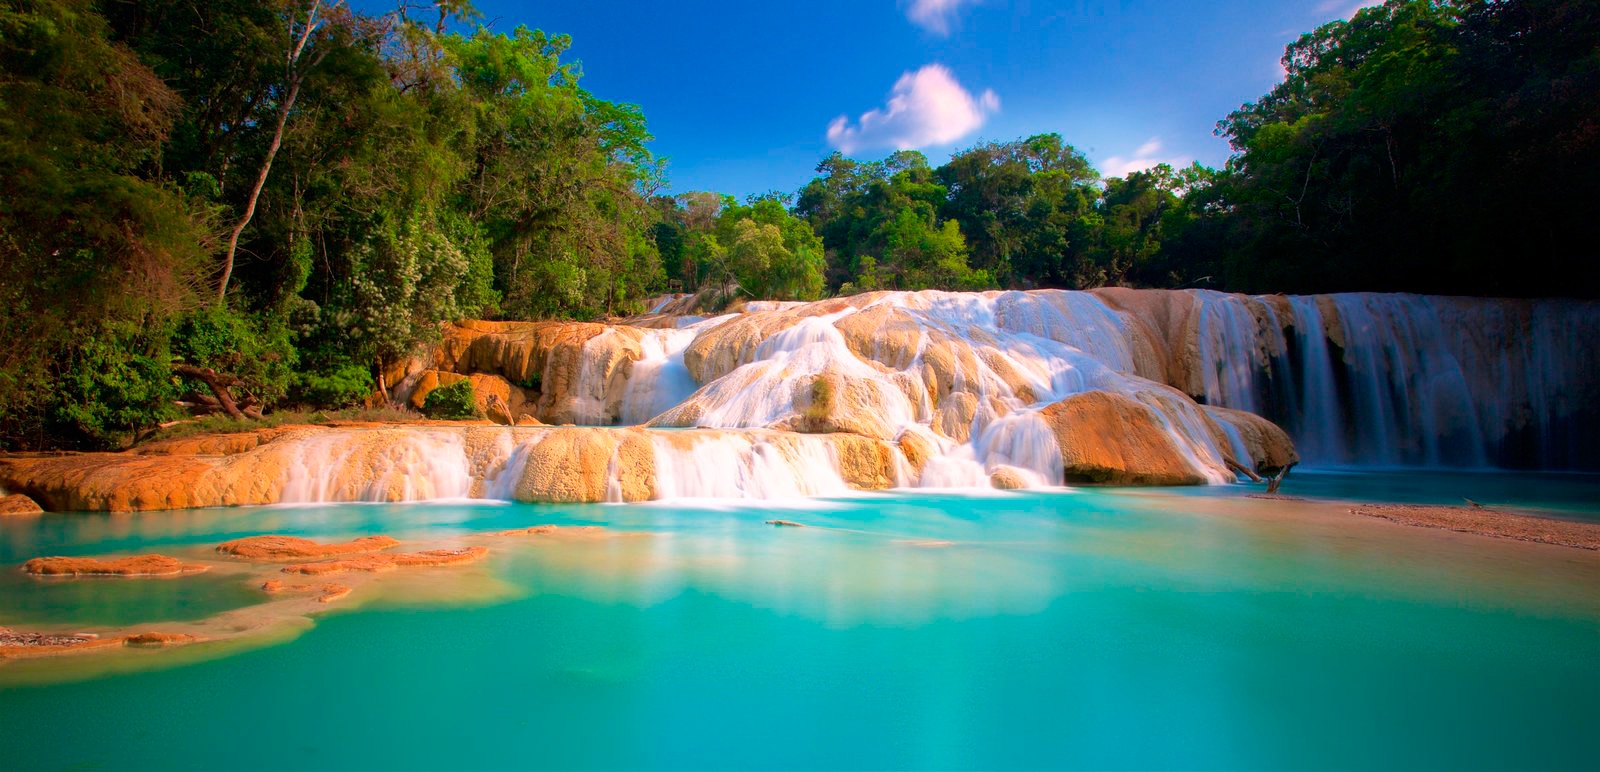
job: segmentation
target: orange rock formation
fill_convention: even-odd
[[[295,584],[287,583],[281,580],[268,580],[261,585],[260,589],[270,594],[289,594],[316,595],[316,601],[323,603],[329,603],[340,599],[348,595],[353,589],[345,585],[333,583],[303,583]]]
[[[364,572],[382,572],[404,567],[420,567],[449,565],[476,561],[488,554],[488,548],[480,546],[432,550],[413,553],[376,553],[335,560],[296,564],[282,568],[284,573],[300,574],[317,576],[355,571]]]
[[[400,543],[391,537],[380,535],[358,538],[350,542],[326,544],[302,538],[283,535],[259,535],[226,542],[215,547],[218,552],[236,557],[261,560],[282,561],[305,560],[347,554],[374,552],[395,546]]]
[[[42,513],[40,506],[29,497],[22,494],[8,494],[0,497],[0,516],[13,515],[29,515]]]
[[[172,557],[156,554],[148,554],[104,560],[90,557],[43,557],[31,559],[24,564],[24,570],[28,573],[41,576],[59,576],[100,575],[134,577],[157,576],[168,576],[207,571],[209,566],[201,564],[189,564]]]

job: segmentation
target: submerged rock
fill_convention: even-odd
[[[236,557],[261,560],[284,561],[302,560],[344,554],[372,552],[386,549],[400,544],[396,539],[382,535],[358,538],[350,542],[327,544],[298,537],[282,535],[259,535],[226,542],[216,546],[216,551]]]
[[[1410,526],[1446,529],[1461,532],[1590,550],[1600,550],[1600,524],[1513,513],[1477,507],[1398,504],[1362,504],[1349,509],[1352,514],[1383,519]]]
[[[123,639],[124,644],[131,647],[148,648],[162,648],[198,642],[202,639],[195,635],[182,633],[147,632],[129,635]]]
[[[271,594],[316,595],[316,602],[329,603],[342,599],[352,591],[351,587],[342,584],[330,583],[288,583],[281,580],[269,580],[260,585],[261,590]]]
[[[544,524],[523,528],[494,532],[489,535],[499,537],[524,536],[550,536],[559,537],[582,536],[601,536],[606,535],[606,529],[600,526],[567,526],[551,524]]]
[[[80,652],[84,650],[123,645],[123,640],[119,637],[104,638],[98,635],[78,633],[67,634],[14,631],[0,626],[0,660],[50,656]]]
[[[186,563],[176,558],[158,554],[141,555],[109,559],[86,557],[42,557],[29,560],[22,566],[26,573],[41,576],[69,576],[92,575],[132,577],[151,577],[203,572],[210,569],[207,565]]]
[[[315,576],[348,572],[381,572],[410,567],[425,567],[451,565],[476,561],[487,555],[489,549],[481,546],[461,547],[463,548],[430,550],[413,553],[380,553],[361,555],[356,557],[291,565],[282,569],[283,573],[301,574]]]

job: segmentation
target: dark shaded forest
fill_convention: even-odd
[[[1222,169],[1160,167],[1106,179],[1060,135],[975,144],[937,167],[910,150],[869,162],[831,154],[804,188],[738,200],[709,191],[667,196],[667,163],[653,154],[642,111],[588,93],[566,36],[487,29],[465,0],[447,0],[372,16],[320,0],[0,0],[0,420],[0,447],[121,447],[186,412],[211,411],[246,419],[289,407],[332,409],[382,401],[384,366],[438,335],[441,322],[464,318],[595,319],[641,312],[651,295],[704,291],[714,304],[754,298],[805,299],[877,289],[1196,287],[1253,293],[1367,290],[1498,296],[1595,296],[1595,251],[1586,226],[1600,203],[1600,7],[1586,0],[1395,0],[1305,34],[1286,48],[1284,81],[1217,123],[1234,152]]]

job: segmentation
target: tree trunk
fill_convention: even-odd
[[[1261,482],[1262,478],[1255,471],[1244,465],[1230,458],[1225,460],[1225,464],[1230,470],[1255,482]]]
[[[1279,470],[1277,474],[1268,481],[1268,485],[1267,492],[1276,494],[1283,481],[1296,464],[1291,463]]]
[[[230,376],[222,375],[209,368],[201,368],[185,364],[175,364],[172,369],[176,374],[195,378],[206,384],[216,397],[223,410],[231,417],[242,420],[247,416],[241,411],[229,392],[228,387],[237,381]]]
[[[293,47],[288,51],[286,59],[288,91],[279,108],[277,124],[270,144],[257,178],[250,193],[244,213],[231,230],[224,259],[222,275],[219,282],[217,293],[218,304],[224,301],[233,270],[238,242],[243,231],[253,218],[260,194],[268,177],[271,166],[280,147],[288,117],[297,98],[304,75],[304,71],[296,67],[312,33],[319,25],[317,16],[320,0],[313,0],[308,13],[305,25]]]
[[[287,96],[280,108],[276,129],[256,181],[249,196],[245,213],[231,230],[226,250],[222,276],[219,283],[217,298],[219,303],[225,299],[227,288],[231,278],[238,241],[244,229],[252,219],[261,192],[267,179],[273,160],[280,147],[283,133],[289,113],[297,96],[300,84],[297,78],[292,82]]]
[[[377,376],[377,385],[385,406],[391,405],[391,399],[387,388],[385,374],[385,367],[382,359],[375,361]]]

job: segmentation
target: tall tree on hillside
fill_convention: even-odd
[[[316,34],[330,24],[349,20],[344,12],[343,0],[338,0],[324,7],[322,0],[310,0],[302,12],[298,2],[291,0],[283,8],[283,16],[286,23],[288,44],[284,56],[284,72],[274,130],[253,186],[247,196],[244,210],[230,231],[225,248],[221,276],[218,282],[217,297],[219,303],[225,299],[231,277],[240,236],[254,216],[258,200],[282,143],[285,128],[308,72],[318,64],[327,53],[320,45],[307,54],[308,45]]]

